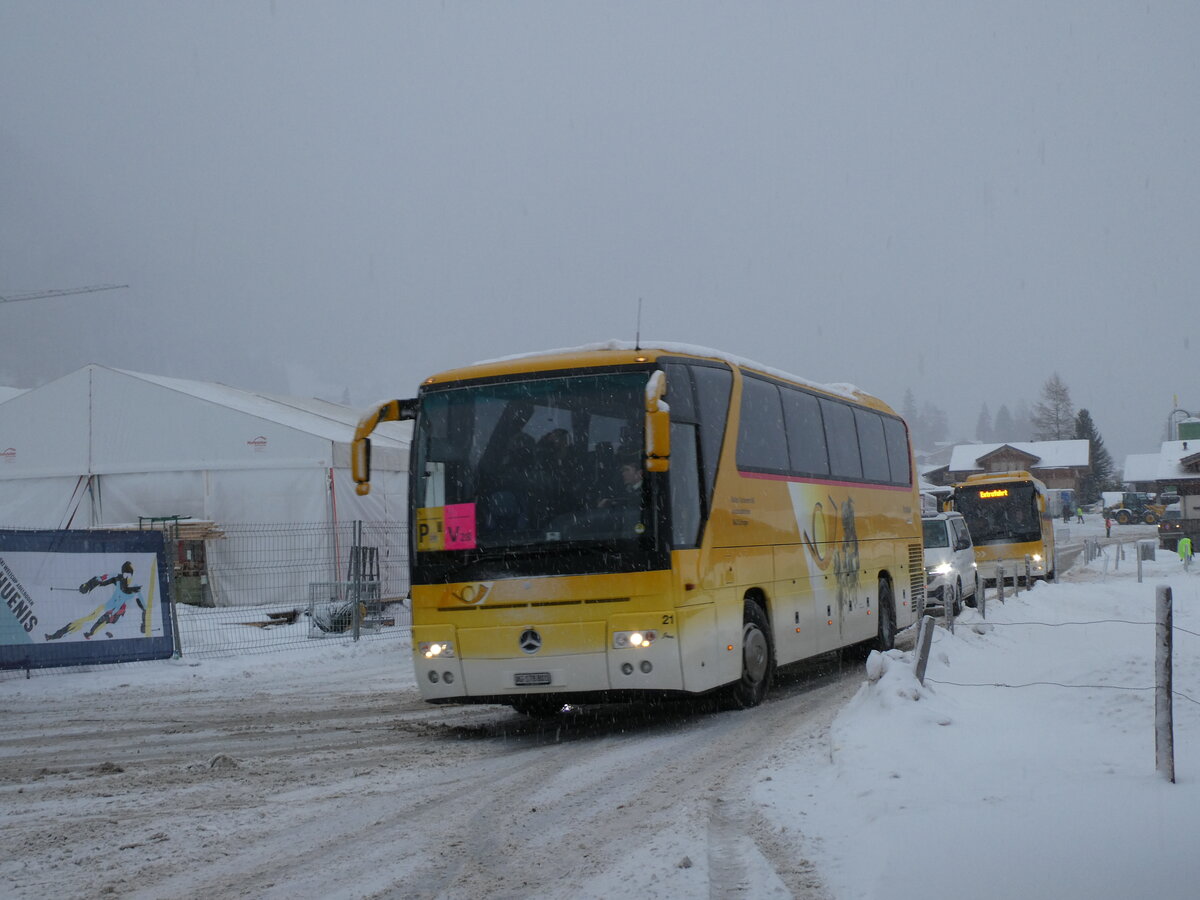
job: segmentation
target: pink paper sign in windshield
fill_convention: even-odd
[[[476,547],[476,526],[475,503],[452,504],[444,507],[445,550],[471,549]]]

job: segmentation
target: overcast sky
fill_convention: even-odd
[[[0,296],[110,282],[129,289],[0,305],[0,383],[31,387],[92,362],[141,371],[363,403],[413,394],[422,376],[477,359],[633,336],[642,297],[642,337],[711,346],[822,382],[851,382],[899,407],[905,390],[948,411],[953,437],[973,437],[980,404],[1036,402],[1046,378],[1058,371],[1077,407],[1088,407],[1115,458],[1156,449],[1176,393],[1183,408],[1200,412],[1200,313],[1200,4],[1087,0],[1021,3],[595,2],[73,2],[0,0]]]

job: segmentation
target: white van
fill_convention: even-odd
[[[965,600],[971,606],[975,606],[981,587],[976,564],[974,548],[968,527],[960,512],[942,512],[922,517],[924,536],[924,561],[927,582],[926,601],[928,605],[940,606],[951,611],[950,615],[958,615]]]

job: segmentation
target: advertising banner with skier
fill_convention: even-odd
[[[0,531],[0,668],[30,668],[166,658],[174,652],[173,608],[170,603],[163,534],[152,531]]]

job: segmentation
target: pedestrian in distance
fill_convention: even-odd
[[[1180,539],[1177,546],[1177,550],[1185,571],[1188,571],[1193,557],[1193,547],[1191,539],[1185,536]]]
[[[1111,516],[1105,515],[1105,525],[1106,537],[1111,537],[1111,529],[1112,521]]]
[[[1080,525],[1084,523],[1084,519],[1082,507],[1077,507],[1077,521]]]

